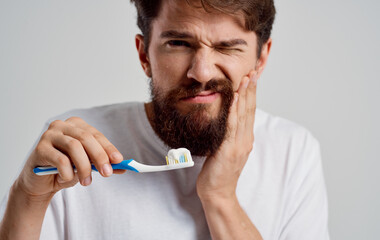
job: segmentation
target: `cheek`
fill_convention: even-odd
[[[155,52],[152,52],[150,60],[152,71],[152,75],[156,83],[161,84],[159,85],[168,89],[173,88],[173,85],[178,85],[186,76],[186,71],[188,68],[188,60],[180,56],[161,53],[159,51]]]
[[[233,84],[233,87],[234,91],[237,91],[239,87],[243,77],[249,74],[250,71],[254,69],[254,60],[253,58],[241,57],[235,57],[233,58],[225,59],[223,60],[224,64],[224,67],[223,67],[230,78]]]

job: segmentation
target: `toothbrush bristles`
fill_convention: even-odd
[[[186,155],[182,155],[178,158],[180,159],[176,159],[168,158],[170,157],[166,156],[166,164],[169,165],[175,164],[186,163],[188,162],[188,159]]]

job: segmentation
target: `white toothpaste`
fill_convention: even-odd
[[[180,160],[180,156],[186,156],[186,160],[191,163],[192,162],[193,162],[190,151],[188,149],[184,148],[179,148],[177,149],[173,149],[169,150],[168,154],[167,154],[169,162],[169,163],[173,163],[171,162],[177,160],[179,161]]]

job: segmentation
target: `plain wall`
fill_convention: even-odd
[[[273,45],[268,65],[258,84],[258,107],[306,126],[320,141],[329,200],[330,216],[329,226],[332,239],[379,239],[380,208],[379,177],[380,163],[378,154],[379,144],[379,118],[380,86],[378,74],[380,33],[378,25],[380,5],[378,1],[326,0],[315,1],[277,0],[276,5],[278,12],[273,31]],[[52,1],[0,0],[0,154],[0,198],[7,192],[47,119],[70,109],[128,101],[149,101],[148,84],[139,64],[134,42],[134,35],[139,32],[135,23],[135,10],[128,0],[78,0]]]

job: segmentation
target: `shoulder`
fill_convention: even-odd
[[[260,172],[256,173],[261,177],[260,181],[265,183],[263,189],[272,188],[271,194],[274,192],[278,193],[284,201],[281,207],[281,233],[286,238],[290,236],[304,236],[299,239],[305,239],[306,235],[314,239],[328,239],[328,230],[327,226],[328,210],[327,196],[322,164],[319,142],[308,129],[302,126],[286,119],[269,114],[261,110],[257,111],[257,126],[255,126],[255,144],[257,152],[255,152],[253,159]]]
[[[319,142],[310,131],[301,125],[281,117],[275,116],[261,110],[257,110],[256,115],[256,119],[254,131],[255,137],[254,148],[256,159],[262,164],[274,169],[279,170],[288,177],[301,174],[302,175],[306,174],[313,168],[321,166],[320,146]]]
[[[104,135],[109,137],[114,136],[118,136],[122,134],[126,134],[127,129],[132,128],[144,127],[144,102],[128,102],[126,103],[120,103],[108,105],[99,106],[88,108],[76,109],[65,112],[59,115],[53,117],[48,120],[45,125],[44,129],[47,129],[52,122],[56,120],[60,120],[64,121],[72,117],[78,117],[85,121],[85,122],[104,134]]]
[[[277,116],[275,116],[260,109],[257,109],[256,113],[255,132],[255,141],[260,142],[260,139],[267,143],[271,143],[278,147],[282,146],[287,148],[292,147],[296,147],[301,149],[307,145],[319,146],[319,142],[310,131],[303,126],[299,124],[284,118]]]
[[[87,123],[92,126],[100,130],[104,128],[116,128],[124,126],[131,123],[138,122],[141,117],[144,106],[142,102],[127,102],[125,103],[119,103],[92,107],[90,108],[74,109],[48,119],[47,126],[52,122],[56,120],[60,120],[64,121],[72,117],[78,117],[82,119]]]
[[[124,103],[119,103],[107,105],[97,106],[89,108],[72,109],[72,110],[63,113],[53,117],[48,120],[49,123],[55,120],[65,120],[71,117],[79,117],[85,120],[98,119],[109,119],[114,118],[117,116],[122,116],[126,113],[139,111],[137,110],[144,103],[140,102],[128,102]]]

